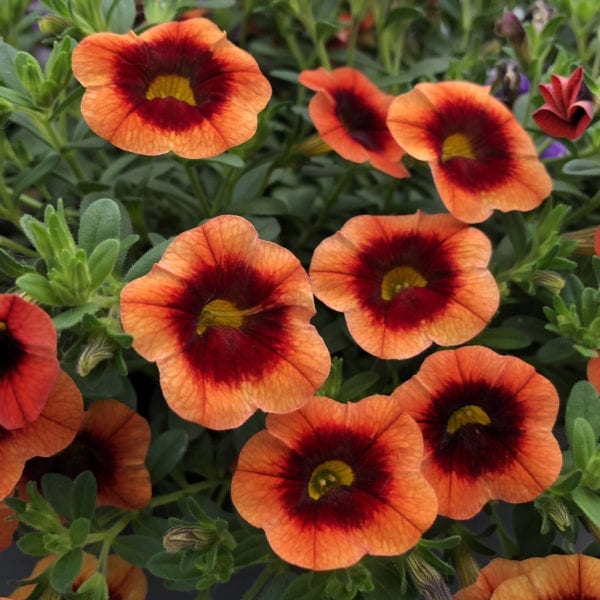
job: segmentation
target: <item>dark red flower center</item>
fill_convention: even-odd
[[[433,459],[442,470],[455,473],[461,478],[474,479],[485,473],[501,472],[504,468],[512,463],[517,452],[524,433],[521,427],[523,419],[523,409],[515,399],[512,392],[499,385],[493,385],[483,380],[467,381],[449,383],[432,398],[429,411],[420,421],[425,441],[433,450]]]
[[[405,329],[419,326],[424,321],[428,322],[445,310],[457,286],[456,275],[457,268],[448,253],[441,250],[442,240],[434,235],[421,235],[413,233],[399,233],[390,238],[382,238],[372,241],[358,256],[353,269],[353,291],[361,299],[364,309],[369,311],[374,318],[382,322],[390,329]]]
[[[109,486],[114,476],[116,465],[116,460],[114,456],[114,450],[108,441],[93,435],[89,432],[83,431],[78,433],[72,443],[66,448],[52,457],[35,457],[26,462],[23,474],[23,479],[39,481],[45,473],[58,473],[73,479],[84,471],[89,470],[94,474],[99,486]]]
[[[351,137],[370,151],[381,151],[385,146],[386,141],[390,136],[385,121],[372,106],[367,103],[364,97],[357,95],[353,90],[339,89],[332,93],[335,103],[337,114]]]
[[[227,76],[231,69],[216,59],[211,49],[200,44],[195,38],[167,39],[131,44],[114,62],[114,84],[124,98],[141,117],[164,130],[182,131],[220,112],[223,103],[228,100],[231,90],[231,79]]]
[[[285,356],[289,341],[287,330],[288,308],[279,304],[275,284],[256,270],[242,262],[224,261],[217,267],[204,268],[192,274],[172,304],[178,317],[175,327],[178,343],[188,361],[190,368],[202,376],[208,376],[217,381],[236,382],[259,378]]]
[[[318,520],[334,528],[357,528],[374,517],[374,499],[386,501],[389,480],[392,475],[386,448],[366,434],[337,426],[318,428],[306,435],[288,455],[284,469],[280,475],[284,481],[281,490],[281,500],[288,509],[290,518],[297,520],[301,526],[312,527]]]
[[[512,164],[515,159],[510,141],[504,132],[505,123],[501,121],[492,113],[466,102],[454,102],[440,107],[428,129],[435,136],[440,164],[456,186],[475,190],[483,190],[493,188],[503,183],[512,176]]]
[[[0,378],[14,370],[19,363],[25,352],[22,345],[11,333],[4,322],[0,321]]]

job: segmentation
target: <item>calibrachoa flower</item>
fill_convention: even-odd
[[[373,355],[387,359],[401,359],[415,356],[435,342],[442,345],[460,344],[475,336],[487,325],[499,305],[498,287],[487,267],[491,254],[491,242],[482,232],[466,225],[447,214],[427,215],[419,211],[415,215],[399,216],[358,216],[351,219],[337,233],[326,239],[315,249],[310,267],[310,275],[315,295],[331,308],[344,312],[349,331],[357,344]]]
[[[57,354],[57,335],[50,316],[41,308],[13,294],[0,294],[0,430],[19,428],[34,420],[40,415],[60,370]]]
[[[0,552],[10,546],[13,541],[13,536],[19,524],[18,519],[14,518],[16,514],[14,510],[7,506],[4,502],[0,502]]]
[[[242,449],[232,481],[232,501],[242,517],[253,525],[264,529],[271,548],[285,561],[309,569],[322,570],[349,567],[366,554],[387,556],[400,554],[413,547],[435,518],[437,506],[434,493],[420,472],[423,444],[419,428],[400,406],[387,396],[375,395],[356,403],[342,404],[325,397],[314,397],[298,411],[284,415],[268,415],[266,429],[254,435]]]
[[[500,558],[493,560],[482,569],[476,582],[470,586],[461,590],[454,595],[454,600],[513,600],[517,599],[540,600],[569,599],[594,600],[600,598],[600,559],[580,554],[573,555],[550,555],[543,558],[532,558],[521,561],[513,561]]]
[[[180,417],[214,429],[223,429],[237,427],[259,408],[267,412],[290,412],[305,403],[323,383],[328,375],[331,361],[327,347],[310,322],[315,310],[310,282],[298,259],[288,250],[274,243],[260,240],[253,225],[241,217],[226,215],[212,219],[201,226],[181,234],[175,239],[149,274],[126,285],[121,294],[121,315],[124,329],[134,337],[133,347],[147,360],[156,362],[160,372],[160,384],[167,403]]]
[[[110,599],[127,600],[145,600],[148,592],[148,584],[145,574],[141,569],[130,564],[117,555],[110,555],[107,560],[105,574]],[[75,593],[83,583],[98,571],[99,566],[98,559],[89,553],[83,552],[83,563],[80,571],[73,583],[73,590]],[[29,579],[36,577],[44,572],[56,561],[57,557],[52,555],[45,557],[36,563]],[[29,597],[34,590],[35,585],[26,585],[19,588],[12,593],[10,597],[19,600],[24,600]]]
[[[552,74],[550,84],[540,84],[539,88],[545,103],[532,114],[533,118],[540,129],[548,135],[573,140],[581,137],[591,122],[595,111],[594,97],[583,81],[583,70],[580,65],[568,78]]]
[[[552,431],[559,407],[559,398],[551,382],[536,372],[533,366],[515,357],[500,355],[487,348],[479,346],[467,346],[454,350],[440,351],[426,358],[417,374],[396,389],[391,396],[420,424],[425,443],[423,473],[436,491],[439,503],[439,513],[454,519],[466,519],[476,514],[489,499],[497,499],[518,503],[531,501],[553,483],[558,475],[562,464],[562,454]]]
[[[0,473],[0,500],[11,494],[22,473],[27,460],[33,457],[46,457],[54,455],[71,443],[79,427],[83,412],[83,402],[81,394],[72,379],[65,373],[61,371],[55,381],[42,412],[35,421],[26,424],[21,428],[9,430],[0,427],[0,463],[2,467]]]
[[[151,499],[151,484],[150,477],[145,465],[151,434],[148,422],[140,415],[121,402],[109,399],[93,401],[85,412],[78,431],[72,443],[60,453],[46,459],[38,458],[29,460],[26,464],[21,482],[23,486],[29,479],[39,481],[44,473],[58,473],[74,478],[83,471],[90,470],[95,476],[97,483],[97,505],[107,505],[128,509],[137,509],[145,507]]]
[[[398,178],[408,177],[409,173],[400,161],[404,153],[403,149],[395,142],[386,125],[386,115],[393,97],[383,92],[360,72],[350,67],[341,67],[329,72],[323,68],[302,71],[299,76],[300,83],[317,92],[309,104],[309,114],[320,136],[330,147],[347,160],[358,163],[370,162],[377,169]]]
[[[121,149],[145,155],[158,155],[172,150],[181,157],[197,159],[214,156],[251,138],[257,129],[257,113],[265,107],[271,96],[271,88],[253,57],[227,40],[225,33],[209,20],[201,18],[160,24],[148,29],[138,36],[133,32],[123,35],[108,32],[91,34],[74,49],[72,60],[73,74],[86,89],[81,106],[82,114],[92,131]]]
[[[390,106],[387,122],[394,137],[407,153],[418,159],[429,163],[437,190],[447,209],[456,217],[468,223],[481,222],[488,218],[496,208],[502,211],[535,209],[550,193],[553,182],[538,158],[533,141],[505,105],[489,93],[489,87],[466,82],[418,83],[413,90],[397,97]]]

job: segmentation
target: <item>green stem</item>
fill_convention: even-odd
[[[148,506],[152,508],[176,502],[185,497],[207,489],[213,488],[223,484],[223,481],[206,481],[192,484],[185,488],[169,493],[154,497],[151,501]]]
[[[103,533],[102,546],[98,557],[99,563],[99,569],[101,572],[105,572],[107,559],[114,539],[127,527],[135,513],[136,512],[130,512],[125,514],[107,531]],[[89,540],[94,534],[88,537],[85,544],[93,542]],[[101,540],[92,540],[96,542]]]
[[[26,256],[37,258],[38,254],[34,251],[30,249],[11,239],[4,236],[0,236],[0,245],[15,251]]]
[[[595,196],[578,209],[567,216],[564,222],[565,226],[569,225],[578,221],[584,216],[591,212],[594,212],[600,205],[600,191]]]
[[[193,191],[198,199],[202,210],[202,217],[206,218],[211,215],[211,204],[205,191],[203,186],[198,177],[197,171],[194,163],[190,161],[186,161],[185,168],[187,174]]]
[[[245,594],[243,595],[242,600],[254,600],[254,599],[268,580],[273,574],[274,570],[272,565],[268,565],[260,574],[255,580],[251,587],[247,590]]]
[[[516,556],[518,547],[514,539],[509,535],[500,518],[497,509],[496,502],[492,500],[489,504],[491,512],[492,519],[496,525],[503,551],[503,557],[507,559],[512,559]]]

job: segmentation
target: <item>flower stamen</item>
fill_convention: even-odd
[[[468,137],[462,133],[458,132],[448,136],[443,142],[441,159],[443,163],[445,163],[454,158],[461,158],[474,160],[476,157],[472,144]]]
[[[448,421],[447,430],[448,434],[453,434],[462,427],[470,424],[489,425],[491,420],[487,413],[479,406],[475,405],[466,405],[453,412]]]
[[[314,469],[309,482],[308,490],[309,496],[316,501],[333,488],[341,486],[348,486],[352,484],[355,478],[351,467],[345,462],[338,460],[331,460],[320,464]]]
[[[156,76],[146,91],[146,99],[151,100],[157,98],[166,98],[171,97],[193,106],[197,105],[189,79],[179,75],[173,74],[163,75]]]
[[[381,286],[381,296],[383,300],[390,301],[399,293],[404,290],[411,287],[425,287],[428,281],[416,270],[408,266],[400,266],[392,269],[385,274]]]

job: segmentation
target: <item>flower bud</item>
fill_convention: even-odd
[[[559,294],[565,284],[564,278],[554,271],[548,270],[538,270],[533,273],[532,282],[533,280],[534,285],[545,288],[554,294]]]
[[[412,552],[408,556],[406,560],[408,571],[417,589],[425,600],[451,600],[451,594],[440,573],[416,552]]]
[[[98,332],[90,337],[89,341],[83,348],[78,358],[76,368],[78,375],[85,377],[101,362],[109,359],[113,357],[116,346],[104,332]]]
[[[163,538],[163,546],[166,552],[173,553],[186,549],[197,550],[207,550],[214,545],[217,540],[217,534],[215,530],[196,525],[185,525],[175,527],[167,531]]]
[[[466,587],[474,583],[478,576],[480,569],[478,564],[473,557],[467,546],[463,541],[451,550],[459,580],[462,588]]]

